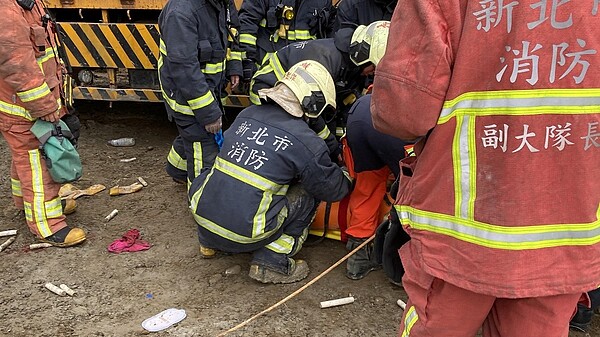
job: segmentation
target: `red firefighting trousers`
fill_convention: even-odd
[[[399,336],[422,337],[474,337],[481,327],[483,337],[504,337],[527,336],[568,337],[569,323],[581,293],[532,298],[508,299],[475,293],[458,287],[427,274],[412,261],[403,261],[406,271],[403,280],[403,286],[409,299],[400,324]]]
[[[61,185],[52,180],[45,163],[38,148],[40,143],[34,135],[29,130],[34,123],[24,121],[14,122],[13,118],[0,114],[0,130],[10,149],[12,157],[11,174],[11,183],[13,198],[16,207],[25,211],[26,220],[31,232],[40,237],[48,237],[66,226],[65,217],[62,212],[61,200],[58,194]]]

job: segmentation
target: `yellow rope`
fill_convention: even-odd
[[[306,284],[289,295],[275,304],[253,316],[243,322],[232,328],[218,335],[218,337],[226,336],[226,335],[239,329],[245,326],[253,321],[257,318],[269,312],[283,304],[300,293],[313,284],[347,259],[361,249],[375,238],[375,235],[373,235],[335,263],[327,269]]]

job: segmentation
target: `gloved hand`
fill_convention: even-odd
[[[254,74],[257,70],[256,62],[254,60],[250,59],[244,59],[242,60],[243,74],[243,80],[247,82],[249,82],[252,78]]]
[[[351,176],[346,166],[341,166],[341,168],[345,177],[349,180],[352,185],[354,185],[354,178],[352,177]]]
[[[71,141],[76,148],[77,148],[77,143],[80,135],[81,123],[79,119],[75,114],[71,113],[67,113],[61,118],[64,123],[68,126],[73,136],[73,138]]]
[[[205,125],[205,130],[210,133],[214,134],[218,133],[222,126],[222,119],[220,116],[218,119],[211,123]]]

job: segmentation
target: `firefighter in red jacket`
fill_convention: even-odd
[[[11,184],[13,197],[16,207],[24,210],[27,223],[31,232],[35,234],[39,240],[60,247],[67,247],[83,242],[86,237],[82,229],[68,227],[64,216],[59,195],[60,184],[53,182],[39,149],[40,143],[30,130],[37,118],[56,123],[67,112],[61,101],[62,69],[55,42],[55,27],[40,1],[22,2],[22,5],[12,0],[0,0],[0,78],[0,130],[10,149],[12,157],[11,174]]]
[[[497,8],[478,0],[438,1],[408,0],[397,8],[392,19],[387,50],[376,71],[372,101],[372,115],[376,129],[405,140],[420,140],[415,146],[416,157],[404,158],[401,168],[400,186],[395,208],[411,239],[399,251],[406,271],[402,282],[409,298],[400,329],[401,336],[474,336],[481,327],[484,336],[567,336],[569,322],[581,294],[598,287],[600,279],[600,86],[600,33],[597,1],[514,1]]]

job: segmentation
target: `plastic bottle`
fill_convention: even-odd
[[[109,140],[107,145],[111,145],[117,147],[121,147],[134,146],[135,144],[135,139],[133,138],[120,138],[118,139]]]

